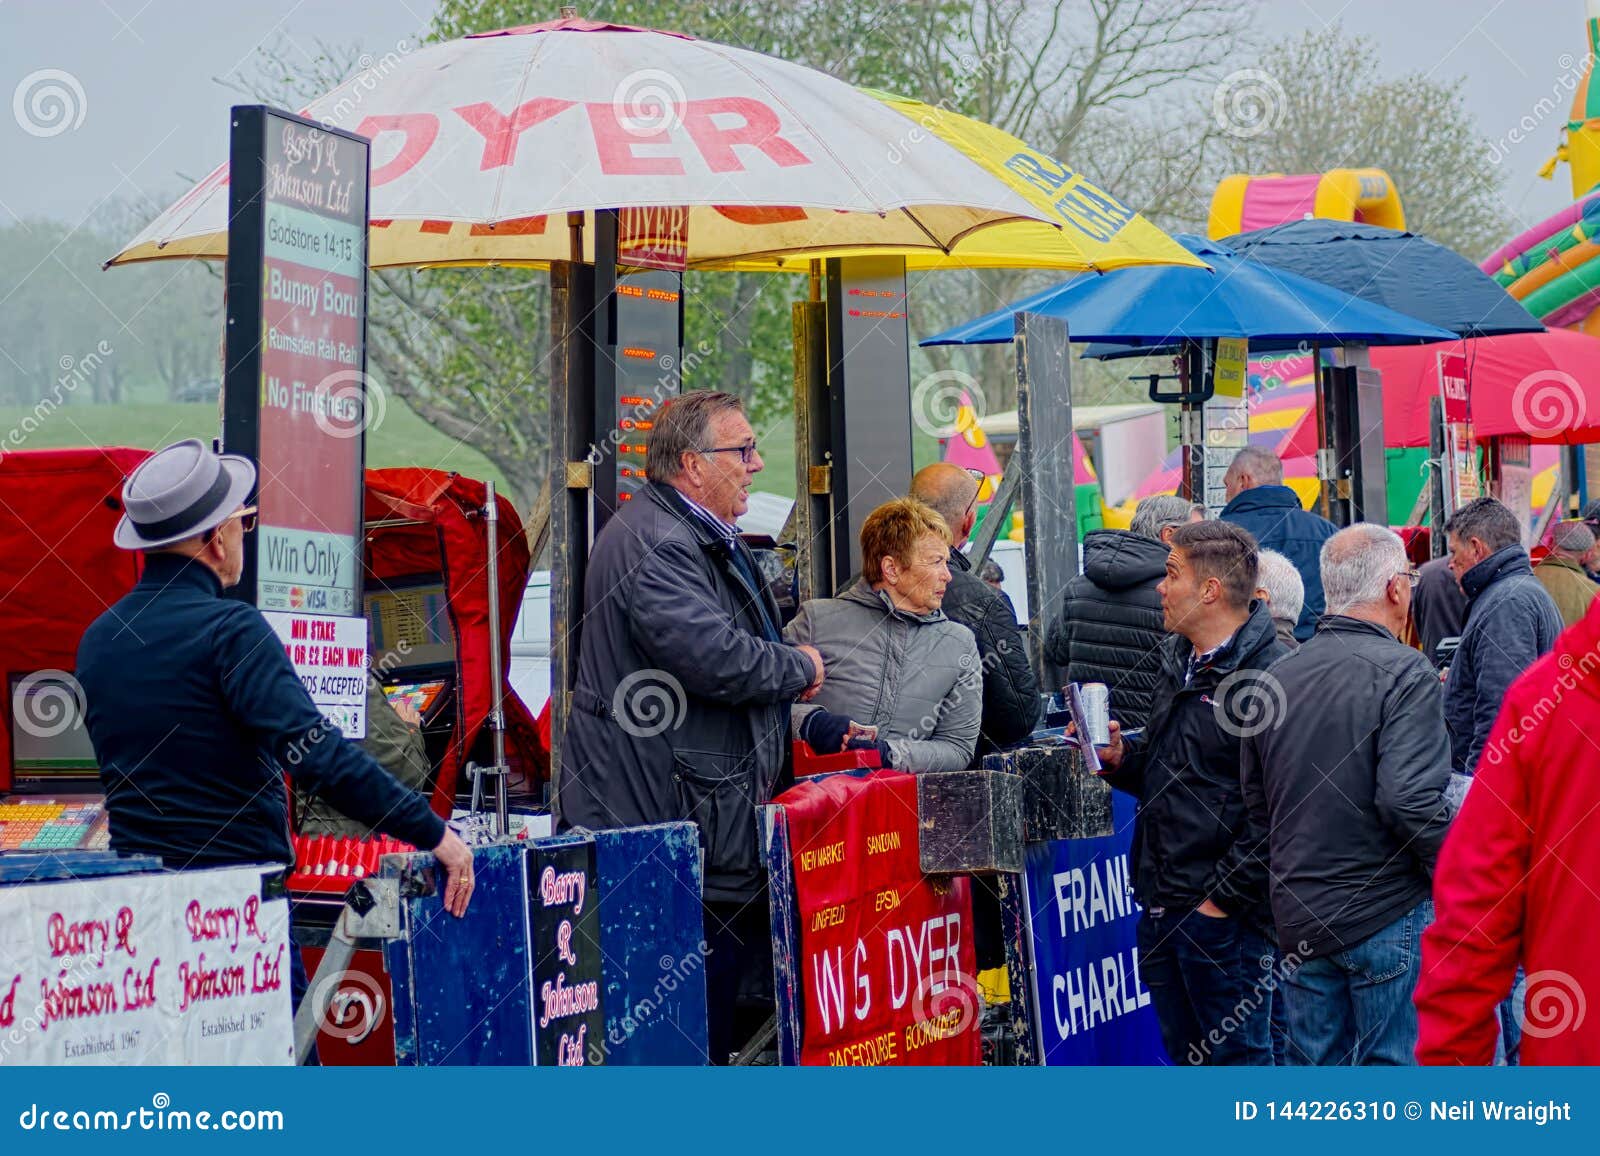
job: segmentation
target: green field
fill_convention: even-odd
[[[119,405],[66,405],[45,416],[31,433],[24,430],[24,419],[34,419],[32,407],[0,407],[0,449],[37,449],[88,446],[128,446],[153,449],[190,436],[208,440],[218,435],[217,407],[209,404],[134,403]],[[425,423],[390,393],[383,419],[368,433],[367,458],[368,467],[420,466],[457,471],[475,479],[492,480],[506,493],[505,479],[480,451],[457,442]],[[755,482],[755,489],[790,497],[795,493],[795,452],[792,421],[786,420],[758,428],[759,446],[766,466]],[[918,466],[938,459],[937,442],[920,431],[914,431],[914,454]]]
[[[136,404],[115,405],[68,405],[47,414],[32,433],[23,433],[22,422],[33,415],[32,407],[0,407],[0,434],[6,448],[31,449],[89,446],[129,446],[151,449],[191,436],[207,440],[218,435],[218,410],[211,404]],[[453,470],[480,480],[494,480],[503,491],[506,484],[502,474],[478,451],[460,444],[425,423],[390,394],[385,414],[368,435],[367,460],[368,467],[419,466]],[[7,431],[16,431],[16,437],[7,437]]]

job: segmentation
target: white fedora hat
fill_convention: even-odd
[[[217,527],[242,505],[256,482],[256,469],[249,459],[239,455],[218,455],[197,439],[188,439],[164,448],[143,462],[126,480],[122,492],[124,513],[114,532],[114,544],[122,549],[145,550],[169,545]]]

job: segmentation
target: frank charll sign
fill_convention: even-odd
[[[366,140],[276,110],[256,106],[233,109],[225,443],[230,451],[250,454],[259,465],[259,531],[248,539],[242,590],[276,626],[293,661],[296,641],[336,639],[347,670],[354,648],[365,665],[365,621],[360,616],[365,431],[375,417],[367,388],[365,339],[369,146]],[[354,694],[312,695],[347,738],[364,735],[364,685]],[[307,685],[330,686],[323,669],[308,670],[295,663]],[[323,627],[305,624],[308,615],[352,620]]]

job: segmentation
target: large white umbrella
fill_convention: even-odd
[[[820,72],[765,55],[678,34],[570,19],[468,37],[382,60],[310,105],[304,115],[372,138],[371,263],[374,267],[435,264],[541,264],[571,256],[566,214],[599,208],[684,207],[687,213],[687,263],[702,268],[884,249],[938,259],[978,231],[1012,223],[1062,220],[958,149],[872,96]],[[227,255],[228,173],[224,164],[173,205],[108,263]],[[1041,252],[1041,266],[1102,269],[1130,263],[1194,261],[1141,217],[1124,236],[1109,239],[1058,228],[1056,252]]]

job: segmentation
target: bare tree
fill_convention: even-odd
[[[1400,195],[1409,228],[1422,232],[1476,260],[1486,255],[1512,231],[1501,193],[1502,176],[1477,135],[1463,101],[1460,78],[1437,78],[1420,71],[1385,80],[1378,72],[1376,45],[1335,25],[1306,33],[1263,56],[1257,80],[1257,113],[1246,130],[1229,136],[1212,181],[1229,172],[1315,173],[1341,167],[1379,167],[1389,172]]]

